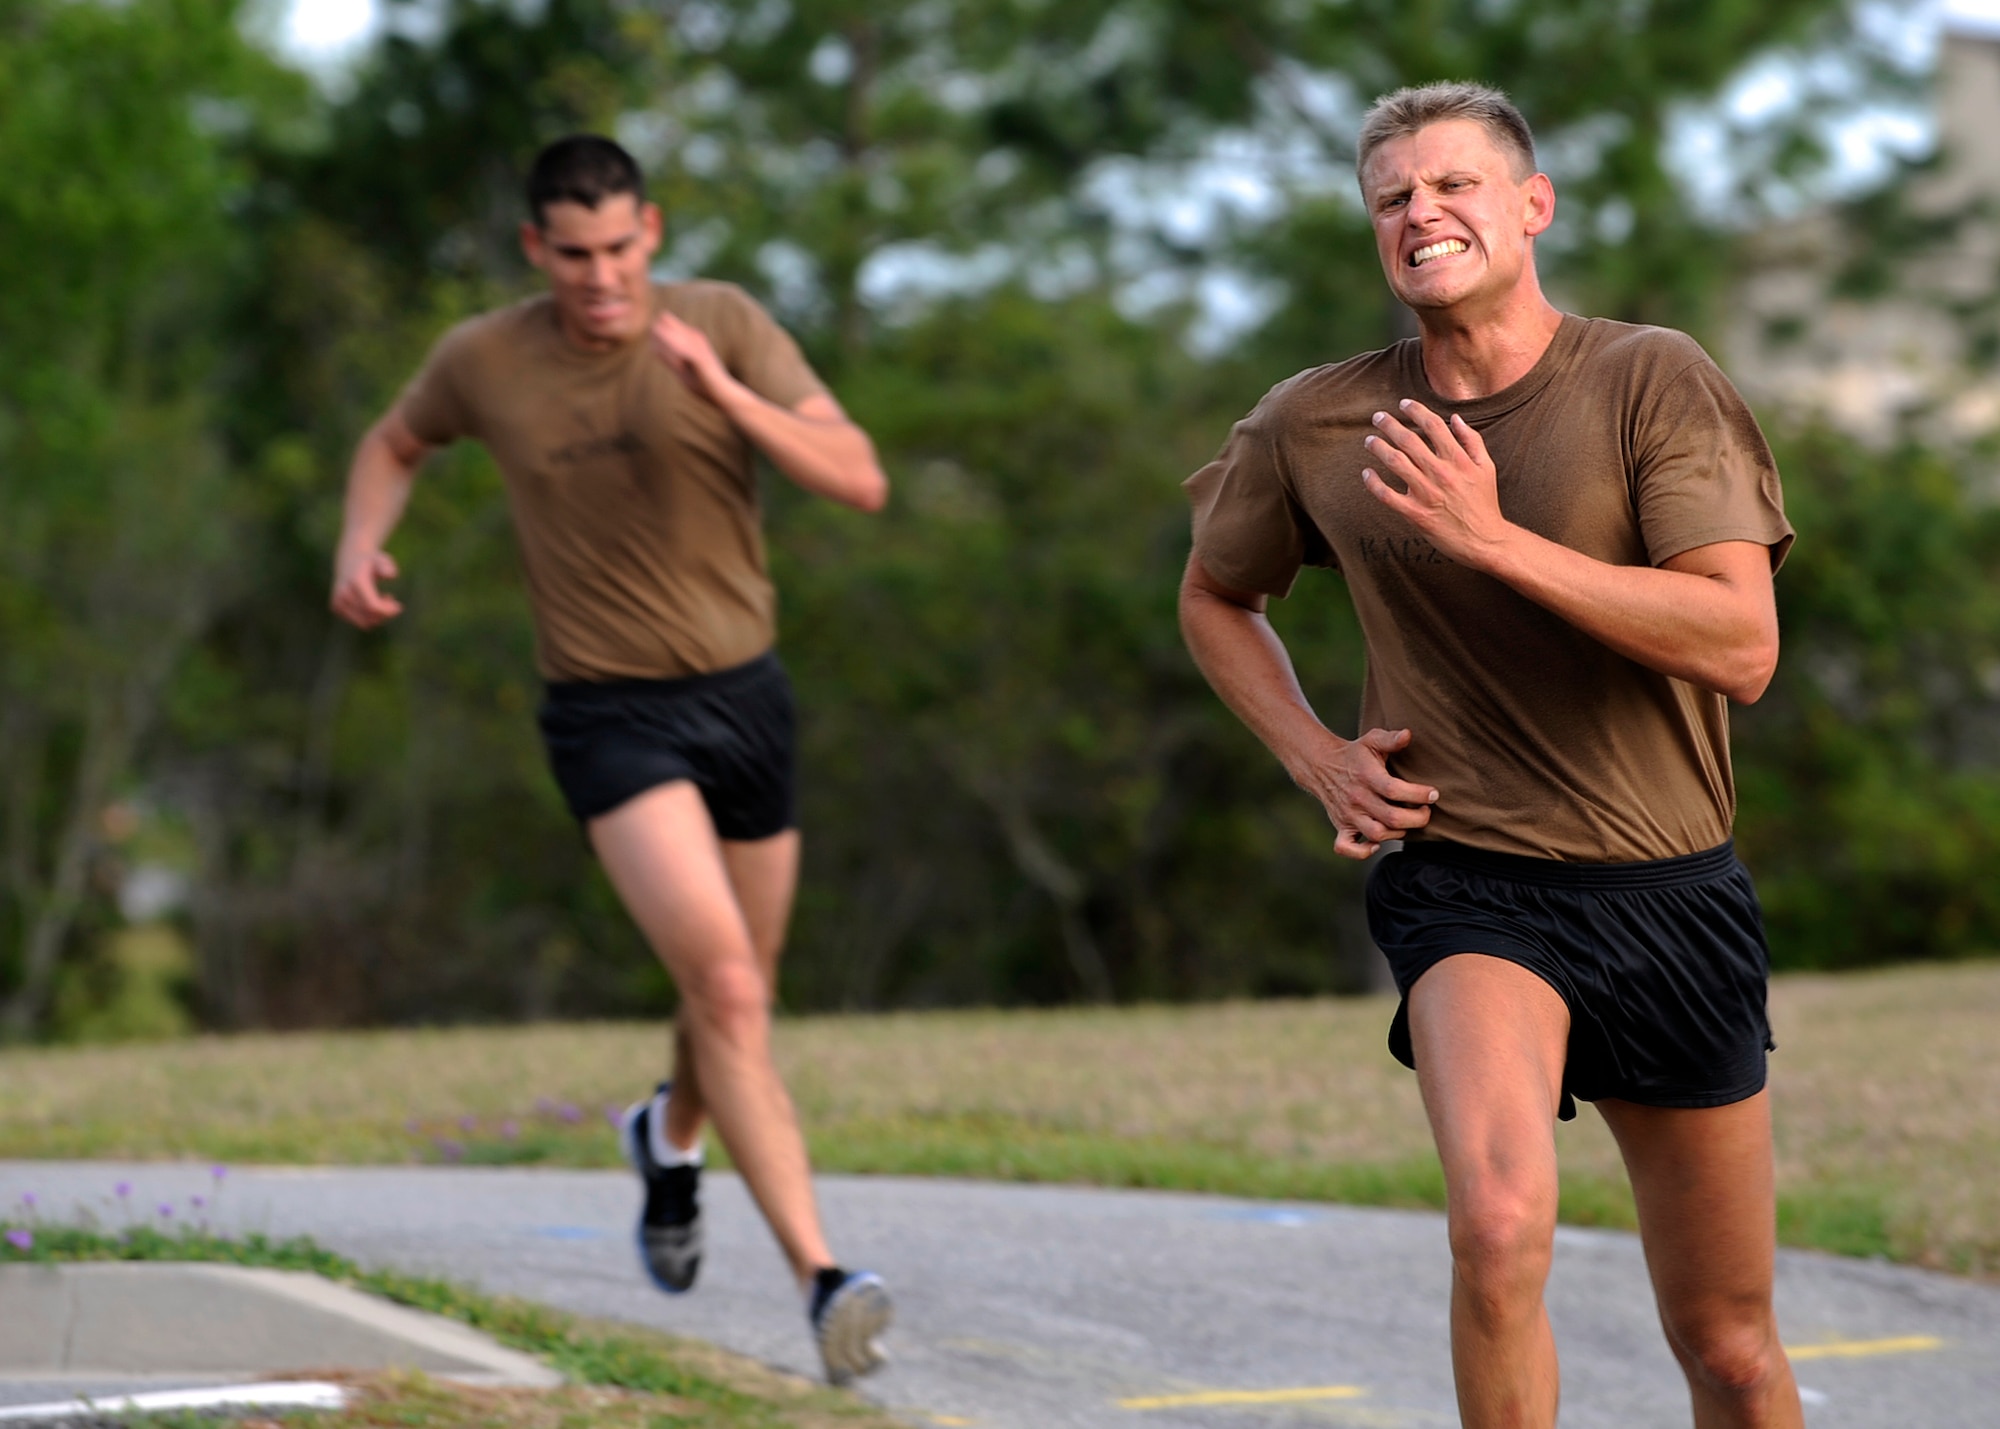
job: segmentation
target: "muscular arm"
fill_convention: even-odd
[[[1437,790],[1395,778],[1387,769],[1387,757],[1410,744],[1410,731],[1371,730],[1352,742],[1338,737],[1319,721],[1302,691],[1286,650],[1267,619],[1265,596],[1235,590],[1217,581],[1192,554],[1180,589],[1179,610],[1183,636],[1199,668],[1225,703],[1270,748],[1296,784],[1319,799],[1338,832],[1336,851],[1346,857],[1366,859],[1385,841],[1428,823]]]
[[[347,483],[342,534],[336,554],[331,606],[335,614],[366,631],[401,613],[401,603],[380,589],[378,583],[396,577],[397,565],[383,548],[405,509],[416,472],[433,448],[412,433],[398,411],[392,408],[361,439],[351,465]]]
[[[783,474],[805,490],[866,512],[879,511],[887,500],[888,482],[878,463],[872,441],[829,394],[814,394],[788,409],[763,398],[727,371],[703,332],[665,312],[655,323],[652,338],[656,354],[697,394],[714,403]]]
[[[1417,402],[1405,402],[1399,415],[1379,414],[1367,449],[1379,466],[1363,472],[1370,493],[1400,514],[1452,559],[1493,576],[1619,653],[1662,674],[1680,678],[1746,705],[1760,698],[1774,673],[1779,645],[1770,551],[1754,541],[1725,541],[1685,551],[1654,567],[1611,566],[1506,521],[1498,502],[1497,475],[1479,433],[1455,416],[1447,424]],[[1408,490],[1399,493],[1382,479],[1381,471],[1399,477]]]

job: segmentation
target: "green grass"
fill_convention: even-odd
[[[34,1239],[25,1251],[0,1241],[0,1263],[93,1261],[210,1262],[309,1272],[413,1308],[454,1319],[548,1363],[571,1382],[560,1390],[485,1391],[438,1383],[418,1374],[375,1375],[356,1382],[356,1403],[344,1412],[288,1414],[286,1421],[335,1429],[380,1424],[422,1426],[491,1425],[506,1429],[561,1425],[566,1429],[608,1429],[625,1425],[697,1429],[890,1429],[899,1422],[851,1395],[805,1384],[719,1350],[637,1327],[591,1321],[523,1300],[488,1296],[439,1279],[365,1269],[306,1238],[222,1237],[194,1227],[171,1232],[141,1225],[113,1235],[84,1225],[0,1223],[0,1232],[26,1230]],[[213,1426],[212,1418],[137,1415],[133,1422],[164,1429],[184,1421]]]
[[[1382,1046],[1392,1003],[1377,998],[1034,1012],[946,1012],[780,1019],[775,1045],[821,1169],[1068,1182],[1413,1207],[1440,1207],[1443,1191],[1414,1079]],[[660,1025],[599,1024],[201,1038],[142,1046],[18,1049],[0,1053],[0,1156],[350,1163],[457,1160],[494,1165],[615,1166],[619,1160],[604,1118],[663,1070],[667,1039]],[[1787,1243],[1988,1275],[2000,1273],[2000,1061],[1990,1050],[2000,1018],[2000,962],[1775,979],[1771,1004],[1780,1051],[1771,1059],[1781,1234]],[[1630,1227],[1634,1214],[1616,1148],[1600,1119],[1588,1109],[1558,1129],[1562,1218],[1573,1224]]]

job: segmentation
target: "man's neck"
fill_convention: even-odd
[[[1421,352],[1426,377],[1434,392],[1452,401],[1471,401],[1498,393],[1524,377],[1543,356],[1561,324],[1562,314],[1536,291],[1528,298],[1501,311],[1470,315],[1452,311],[1418,312]]]

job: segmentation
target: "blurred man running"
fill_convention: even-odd
[[[1694,341],[1676,332],[1561,314],[1542,296],[1533,252],[1555,209],[1525,121],[1501,93],[1456,83],[1395,92],[1372,107],[1359,140],[1359,180],[1388,285],[1419,319],[1417,339],[1298,375],[1273,389],[1188,484],[1196,533],[1180,602],[1188,646],[1220,695],[1327,811],[1342,855],[1360,860],[1401,839],[1370,877],[1369,922],[1403,993],[1389,1043],[1416,1072],[1448,1183],[1453,1361],[1462,1418],[1469,1429],[1546,1429],[1557,1420],[1558,1362],[1543,1301],[1558,1202],[1554,1121],[1593,1099],[1622,1146],[1666,1336],[1687,1377],[1699,1428],[1801,1425],[1799,1399],[1773,1320],[1774,1192],[1766,1070],[1766,951],[1754,889],[1734,854],[1726,702],[1759,698],[1778,657],[1772,574],[1791,541],[1771,454],[1739,396]],[[1306,564],[1342,571],[1364,632],[1368,665],[1359,738],[1336,737],[1314,715],[1264,611]]]
[[[784,331],[741,289],[721,282],[653,283],[649,270],[663,224],[631,156],[606,138],[576,135],[545,148],[530,170],[522,247],[548,281],[547,293],[453,327],[394,405],[363,438],[350,471],[331,605],[360,629],[376,628],[402,608],[382,587],[398,570],[384,548],[428,453],[463,436],[484,443],[504,475],[536,624],[539,666],[548,690],[538,718],[556,780],[623,901],[680,989],[673,1081],[626,1113],[622,1141],[647,1193],[637,1235],[643,1264],[660,1288],[680,1293],[695,1281],[702,1243],[697,1195],[703,1119],[711,1118],[798,1278],[829,1379],[839,1383],[875,1367],[891,1304],[878,1276],[839,1269],[824,1240],[794,1108],[771,1059],[769,1010],[798,871],[792,690],[773,650],[775,598],[765,567],[753,458],[759,451],[803,489],[869,512],[882,507],[888,490],[868,436],[849,420]]]

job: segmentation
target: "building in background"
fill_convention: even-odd
[[[1722,336],[1731,371],[1751,400],[1764,407],[1823,418],[1866,441],[1886,443],[1907,427],[1928,442],[1960,446],[2000,435],[2000,30],[1948,21],[1942,37],[1936,88],[1938,156],[1883,203],[1816,212],[1763,233],[1748,246],[1749,274]]]

